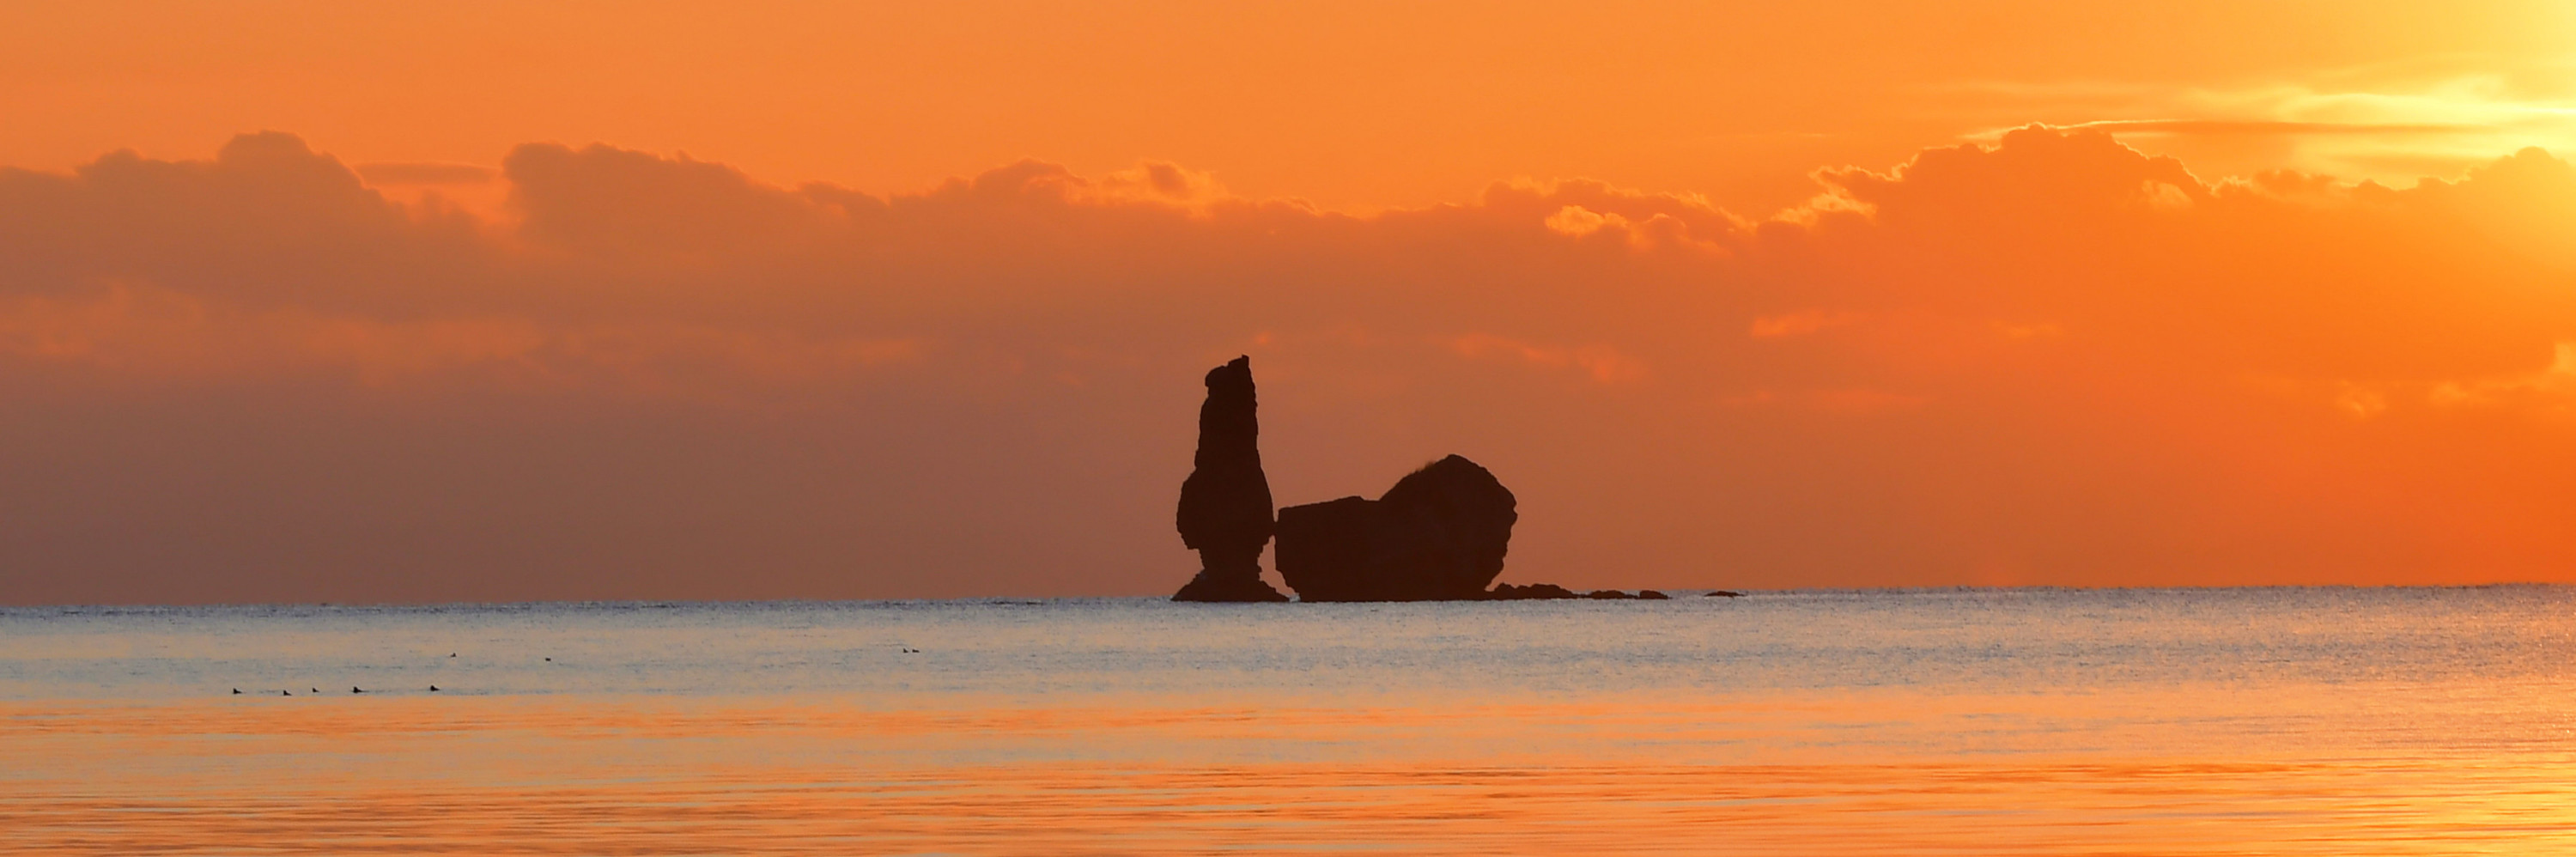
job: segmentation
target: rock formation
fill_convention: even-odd
[[[1208,372],[1194,470],[1183,484],[1175,522],[1186,546],[1200,553],[1202,570],[1172,597],[1177,602],[1275,602],[1289,600],[1262,580],[1259,558],[1275,533],[1275,565],[1302,601],[1522,600],[1527,599],[1666,599],[1664,592],[1607,590],[1579,593],[1552,584],[1500,585],[1485,591],[1503,569],[1512,527],[1517,523],[1516,498],[1487,469],[1453,454],[1406,475],[1376,501],[1356,496],[1276,510],[1259,456],[1257,406],[1248,357],[1240,357]]]
[[[1276,602],[1288,599],[1261,580],[1259,558],[1273,531],[1273,504],[1259,456],[1255,389],[1247,355],[1210,371],[1204,379],[1208,392],[1201,410],[1194,470],[1183,484],[1176,519],[1184,544],[1200,554],[1202,570],[1173,596],[1175,601]]]
[[[1515,498],[1487,469],[1453,454],[1406,476],[1376,501],[1352,497],[1278,510],[1276,564],[1285,581],[1306,601],[1380,601],[1469,600],[1489,597],[1484,589],[1502,570],[1511,528],[1517,519]]]

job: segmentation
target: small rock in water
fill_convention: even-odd
[[[1702,597],[1726,597],[1730,598],[1743,597],[1745,593],[1725,590],[1716,590],[1707,593]]]
[[[1624,600],[1633,599],[1637,597],[1622,590],[1595,590],[1585,594],[1585,598],[1601,600]]]
[[[1641,600],[1668,600],[1669,596],[1662,592],[1654,590],[1640,590],[1635,597]]]
[[[1573,599],[1582,597],[1581,595],[1557,585],[1541,583],[1540,584],[1516,585],[1505,583],[1498,584],[1483,597],[1488,600],[1528,600]]]

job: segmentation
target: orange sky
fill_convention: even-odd
[[[325,4],[92,4],[0,9],[0,291],[0,463],[0,600],[19,602],[1159,594],[1196,569],[1169,528],[1204,368],[1248,352],[1263,386],[1265,452],[1283,504],[1380,491],[1408,467],[1453,451],[1490,465],[1524,502],[1506,580],[1588,586],[2112,585],[2575,579],[2576,175],[2554,152],[2576,151],[2576,15],[2565,3],[1813,4],[1248,5],[454,4],[399,11]]]
[[[828,181],[873,192],[903,191],[1032,156],[1094,175],[1152,157],[1209,171],[1238,194],[1303,197],[1337,209],[1463,201],[1496,178],[1584,176],[1636,187],[1704,193],[1732,209],[1764,213],[1807,196],[1806,172],[1823,165],[1893,165],[1918,148],[2020,124],[2144,120],[2313,123],[2305,134],[2251,133],[2245,126],[2135,132],[2129,141],[2221,175],[2285,166],[2405,180],[2574,135],[2576,7],[2554,2],[2185,1],[2081,3],[2044,0],[1559,3],[817,3],[17,3],[0,12],[1,164],[60,170],[121,147],[160,157],[199,157],[237,131],[292,131],[349,162],[430,162],[491,166],[526,141],[595,142],[724,162],[770,182]]]

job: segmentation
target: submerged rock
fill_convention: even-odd
[[[1726,597],[1731,598],[1744,597],[1744,593],[1725,590],[1716,590],[1704,594],[1704,597]]]
[[[1208,392],[1200,413],[1198,444],[1192,472],[1183,484],[1175,522],[1186,546],[1199,552],[1202,570],[1172,597],[1177,601],[1244,602],[1276,602],[1288,599],[1260,579],[1259,558],[1273,531],[1273,504],[1259,456],[1257,409],[1254,384],[1246,355],[1210,371],[1204,379]]]
[[[1608,600],[1670,600],[1669,594],[1654,590],[1641,590],[1634,594],[1619,590],[1595,590],[1587,592],[1576,592],[1556,585],[1543,583],[1518,586],[1500,583],[1483,597],[1490,600],[1573,599]]]
[[[1350,497],[1278,510],[1275,562],[1283,578],[1303,601],[1381,601],[1470,600],[1488,598],[1485,588],[1502,570],[1511,528],[1517,520],[1516,499],[1488,470],[1463,457],[1451,455],[1409,474],[1377,500]]]
[[[1518,586],[1511,584],[1498,584],[1483,597],[1490,600],[1575,599],[1583,596],[1557,585],[1541,583]]]

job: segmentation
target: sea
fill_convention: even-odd
[[[0,609],[0,853],[55,855],[363,855],[1962,854],[1995,855],[2576,854],[2576,588],[2511,584],[2473,588],[1959,589],[1673,593],[1671,600],[1207,605],[1148,599],[352,606],[26,607]]]

